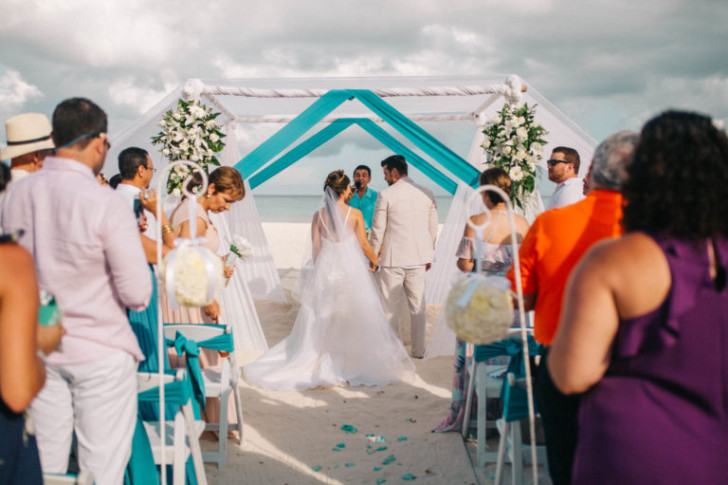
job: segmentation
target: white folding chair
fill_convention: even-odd
[[[207,484],[199,438],[204,428],[204,422],[200,420],[195,420],[191,403],[188,401],[175,415],[172,420],[165,419],[163,441],[160,421],[144,421],[144,426],[149,439],[155,464],[161,464],[163,454],[165,464],[173,466],[173,485],[185,485],[186,478],[185,474],[187,458],[192,455],[193,462],[198,485],[203,485]],[[138,392],[142,392],[159,386],[159,373],[137,372]],[[174,381],[180,381],[184,379],[184,370],[180,369],[175,376],[163,376],[165,384]]]
[[[94,481],[93,474],[87,470],[83,470],[78,475],[68,474],[53,474],[47,473],[43,474],[43,485],[93,485]]]
[[[203,461],[216,463],[219,469],[225,469],[227,457],[227,436],[229,430],[238,430],[238,444],[243,445],[243,421],[242,402],[239,389],[239,370],[237,366],[234,351],[231,351],[221,357],[221,365],[219,369],[214,368],[202,369],[205,391],[205,397],[218,397],[220,402],[219,413],[220,423],[207,423],[205,429],[218,432],[218,450],[214,452],[203,452]],[[187,339],[197,342],[200,348],[204,348],[204,341],[226,334],[231,334],[231,329],[230,325],[225,326],[189,324],[164,324],[164,332],[166,339],[175,339],[178,331]],[[227,417],[229,394],[233,392],[237,423],[229,423]]]
[[[500,435],[496,471],[495,484],[500,485],[502,480],[504,462],[508,459],[512,466],[512,485],[520,485],[524,483],[523,465],[538,466],[531,461],[531,448],[529,443],[522,443],[521,420],[529,415],[522,410],[526,403],[517,401],[526,399],[521,395],[516,397],[514,390],[525,392],[526,379],[516,379],[513,373],[508,373],[504,385],[508,387],[505,394],[503,417],[496,422]],[[544,446],[537,446],[537,462],[547,464],[546,450]]]

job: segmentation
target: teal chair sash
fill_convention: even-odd
[[[521,378],[525,377],[525,368],[522,338],[514,336],[492,344],[484,345],[475,345],[473,358],[475,362],[482,362],[489,359],[500,356],[510,356],[510,361],[505,373],[512,373],[517,378]],[[528,335],[528,346],[529,356],[533,356],[540,355],[542,346],[536,342],[532,335]],[[501,399],[506,404],[506,394],[507,386],[504,384],[501,389]]]
[[[165,342],[168,347],[174,347],[178,356],[186,355],[186,361],[187,373],[192,388],[193,394],[204,411],[206,402],[205,395],[204,382],[199,361],[199,344],[193,340],[186,338],[181,332],[177,331],[176,336],[174,340],[165,338]]]
[[[150,443],[143,424],[142,416],[138,414],[137,421],[132,441],[132,453],[125,472],[124,485],[160,485],[159,473],[155,464]],[[165,404],[177,407],[184,406],[191,398],[191,388],[186,379],[165,384]],[[138,398],[138,403],[158,403],[160,395],[159,388],[155,387],[139,393]],[[190,459],[186,465],[187,471],[186,475],[188,484],[196,484],[196,479],[194,473],[194,467]]]

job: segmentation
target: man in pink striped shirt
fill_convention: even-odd
[[[56,156],[47,158],[41,171],[14,184],[6,195],[0,213],[5,230],[23,229],[25,233],[20,242],[34,257],[40,288],[54,294],[63,312],[63,324],[66,330],[61,349],[51,354],[46,361],[47,383],[31,406],[44,473],[66,473],[72,436],[76,432],[80,468],[92,470],[97,484],[121,484],[131,449],[131,441],[136,418],[136,367],[143,356],[126,316],[126,307],[139,312],[149,304],[152,288],[135,218],[123,197],[96,181],[95,176],[101,169],[110,146],[107,137],[107,117],[103,110],[88,99],[74,98],[59,103],[53,114],[53,138],[57,147]]]

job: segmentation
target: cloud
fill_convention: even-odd
[[[190,78],[267,78],[403,76],[482,76],[489,79],[511,73],[519,75],[599,140],[616,128],[637,127],[646,117],[671,105],[690,108],[728,119],[728,96],[725,91],[728,66],[723,60],[728,37],[728,6],[721,0],[572,1],[542,0],[463,0],[456,2],[423,0],[414,7],[406,2],[337,0],[247,2],[215,0],[202,4],[193,0],[128,1],[100,3],[94,0],[4,0],[3,8],[13,14],[0,17],[0,38],[7,70],[16,72],[29,91],[18,89],[12,111],[32,109],[49,113],[58,101],[72,95],[88,95],[108,110],[112,127],[120,129],[175,86]]]
[[[20,73],[14,70],[8,70],[3,73],[0,70],[0,112],[5,116],[13,114],[29,100],[33,98],[41,98],[44,96],[38,87],[28,83],[22,77]]]
[[[171,90],[178,85],[177,81],[168,80],[161,89],[156,89],[146,84],[139,83],[133,76],[127,76],[112,83],[108,89],[108,93],[111,100],[116,104],[120,106],[128,106],[133,108],[140,115],[146,112],[152,107]]]

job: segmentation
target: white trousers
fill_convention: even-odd
[[[381,267],[381,282],[385,313],[394,332],[399,336],[400,328],[398,313],[400,302],[400,293],[399,288],[403,288],[411,316],[411,328],[412,356],[418,358],[424,355],[425,347],[426,313],[425,290],[425,278],[426,270],[424,265],[413,268]]]
[[[46,473],[66,473],[73,433],[75,430],[78,446],[79,469],[92,471],[96,485],[119,485],[123,483],[124,471],[130,456],[132,439],[137,416],[137,383],[136,374],[137,364],[131,355],[122,351],[115,351],[107,358],[98,362],[59,366],[46,365],[47,379],[44,387],[31,404],[31,414],[34,421],[42,469]]]

